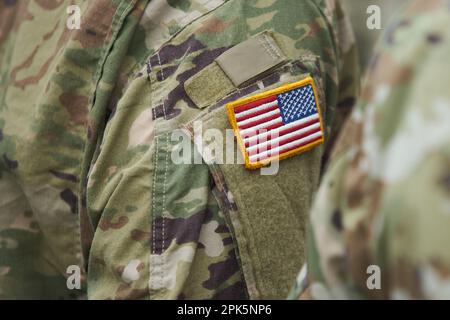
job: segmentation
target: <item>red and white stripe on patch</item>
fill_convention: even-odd
[[[276,159],[281,160],[304,152],[324,142],[324,135],[323,124],[315,86],[313,79],[309,77],[302,81],[282,86],[276,89],[227,104],[229,118],[245,160],[246,168],[251,169],[257,169]]]

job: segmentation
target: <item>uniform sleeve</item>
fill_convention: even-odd
[[[339,102],[353,95],[350,80],[359,76],[346,77],[355,70],[345,67],[352,62],[353,41],[350,35],[339,29],[343,18],[334,1],[304,1],[290,0],[268,1],[213,1],[214,7],[200,0],[181,6],[179,2],[153,1],[146,5],[129,45],[120,48],[128,52],[107,107],[98,99],[93,121],[99,125],[88,145],[93,154],[87,154],[85,211],[93,226],[89,239],[89,296],[95,299],[149,297],[153,299],[185,298],[190,299],[249,298],[285,298],[305,256],[305,229],[312,196],[316,192],[323,163],[325,148],[319,145],[279,163],[279,169],[274,175],[262,175],[259,170],[249,170],[237,161],[230,163],[219,155],[228,155],[221,147],[234,143],[233,129],[228,118],[226,105],[312,78],[317,86],[318,99],[326,126],[325,140],[329,142],[337,129],[332,129]],[[259,70],[260,55],[256,51],[248,63],[235,55],[224,64],[222,58],[231,52],[254,47],[262,35],[273,37],[267,52],[281,51],[286,59],[269,70]],[[177,164],[171,161],[171,151],[181,149],[181,141],[172,141],[172,133],[179,128],[185,129],[189,148],[197,151],[204,160],[194,164]],[[201,124],[203,133],[220,133],[225,140],[197,138],[196,121]],[[242,83],[230,76],[234,69],[250,76]],[[237,152],[233,149],[231,159],[239,159]]]
[[[335,0],[324,1],[324,13],[332,27],[335,46],[335,52],[337,59],[337,73],[334,73],[335,81],[338,85],[338,89],[336,93],[336,102],[335,109],[330,112],[330,130],[329,137],[324,155],[324,166],[325,166],[332,150],[345,122],[350,115],[354,107],[360,91],[360,67],[358,51],[354,32],[350,21],[340,2]]]

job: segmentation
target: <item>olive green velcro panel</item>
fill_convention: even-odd
[[[288,61],[287,58],[274,39],[274,35],[270,32],[263,32],[239,44],[228,50],[218,57],[214,62],[185,82],[184,87],[187,94],[197,107],[202,109],[214,103],[237,88],[262,75]]]
[[[223,70],[228,76],[236,87],[238,87],[247,82],[277,66],[287,61],[287,57],[278,46],[270,32],[264,32],[243,42],[228,50],[216,59],[217,62]]]
[[[233,84],[228,76],[224,72],[215,61],[203,70],[195,75],[187,81],[185,83],[185,91],[198,108],[204,108],[217,101],[235,89]]]
[[[311,151],[280,162],[278,172],[273,175],[262,176],[260,170],[252,171],[246,170],[243,164],[220,164],[220,159],[210,156],[214,154],[221,154],[225,155],[227,146],[231,141],[223,143],[219,139],[204,142],[202,138],[194,137],[197,146],[202,143],[203,154],[207,150],[209,157],[205,159],[211,167],[213,176],[217,185],[225,184],[223,197],[230,203],[223,203],[224,208],[228,206],[230,210],[224,210],[231,224],[249,294],[252,299],[283,299],[287,297],[288,292],[304,262],[305,252],[305,232],[312,196],[317,187],[319,179],[322,147],[315,148]],[[222,133],[225,141],[226,130],[231,129],[226,113],[225,107],[200,117],[204,134],[208,129],[217,129]],[[235,147],[235,158],[238,151]]]

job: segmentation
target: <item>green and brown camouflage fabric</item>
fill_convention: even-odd
[[[318,299],[450,299],[450,253],[449,249],[450,201],[450,59],[450,0],[429,1],[416,1],[402,13],[387,30],[375,56],[365,81],[361,99],[341,135],[313,206],[307,248],[307,267],[299,278],[290,297],[312,297]]]
[[[196,123],[222,131],[232,128],[226,120],[224,103],[310,76],[316,81],[326,124],[326,146],[330,146],[341,124],[351,110],[357,93],[359,79],[353,35],[338,2],[334,0],[102,0],[88,1],[38,0],[34,1],[0,0],[0,298],[45,298],[52,299],[82,297],[86,291],[89,299],[205,299],[284,298],[304,258],[304,232],[312,195],[317,187],[328,148],[319,147],[306,154],[281,162],[278,175],[266,176],[245,170],[243,164],[223,165],[213,159],[197,163],[175,164],[170,154],[188,140],[193,159],[204,156],[194,132]],[[269,32],[288,59],[286,63],[256,77],[241,87],[234,87],[215,61],[223,52],[263,32]],[[83,290],[68,290],[66,286],[66,268],[77,264],[82,270]],[[81,14],[81,29],[69,30],[66,26],[68,5],[79,5]],[[218,83],[215,89],[228,88],[215,95],[199,83]],[[172,140],[173,135],[179,128],[186,139]],[[202,105],[196,103],[192,97],[202,98]]]

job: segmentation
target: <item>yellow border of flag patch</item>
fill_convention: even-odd
[[[228,116],[240,149],[245,161],[245,168],[251,170],[255,170],[265,166],[276,160],[280,161],[308,151],[315,147],[324,143],[324,136],[325,134],[322,116],[318,98],[317,91],[313,78],[309,77],[297,82],[285,85],[275,89],[229,103],[226,105]],[[320,126],[322,133],[322,138],[319,140],[277,156],[272,157],[258,162],[251,163],[242,138],[239,131],[235,115],[235,108],[270,96],[277,95],[293,90],[306,85],[312,85],[320,122]]]

